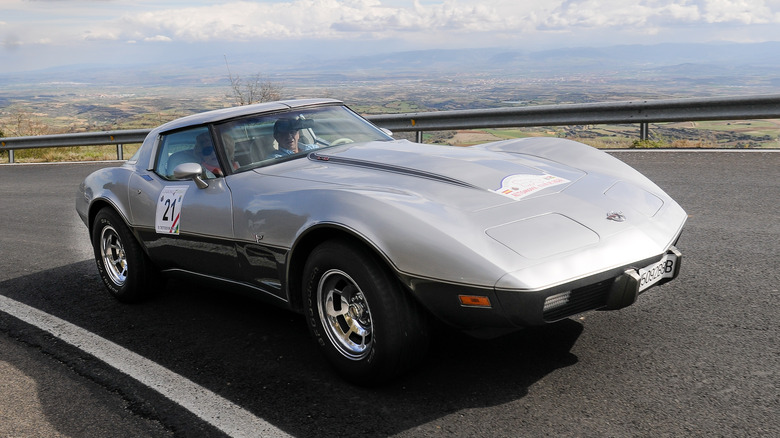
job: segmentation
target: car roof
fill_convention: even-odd
[[[154,130],[160,132],[173,130],[185,127],[217,122],[247,115],[269,112],[326,104],[339,104],[343,105],[343,102],[333,99],[301,99],[297,100],[287,100],[232,107],[199,113],[177,119],[164,124]]]

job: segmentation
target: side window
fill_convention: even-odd
[[[157,174],[166,179],[173,180],[173,171],[177,165],[190,162],[200,164],[203,169],[203,178],[212,178],[221,173],[209,131],[207,127],[198,127],[198,128],[175,132],[163,135],[158,150],[158,154],[154,170]]]
[[[226,156],[236,172],[240,172],[256,165],[269,158],[272,153],[276,152],[273,135],[273,125],[276,117],[252,117],[224,123],[216,126],[217,135],[221,140]]]

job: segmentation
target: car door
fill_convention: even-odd
[[[266,209],[273,210],[275,205],[267,195],[269,189],[266,179],[252,170],[275,153],[273,133],[273,127],[278,115],[270,116],[250,117],[219,124],[214,129],[225,148],[225,161],[238,164],[237,170],[225,179],[232,191],[233,211],[233,229],[238,257],[239,272],[235,278],[239,281],[283,301],[288,300],[283,291],[282,282],[285,260],[289,245],[284,245],[285,239],[279,239],[274,230],[277,224],[290,224],[290,218],[267,213]]]
[[[208,127],[204,126],[163,134],[158,141],[157,156],[153,169],[136,173],[130,180],[131,207],[138,231],[154,263],[164,271],[183,270],[202,275],[224,278],[233,278],[238,270],[233,236],[231,194],[224,177],[216,176],[217,171],[204,149],[214,147]],[[203,164],[203,180],[209,185],[202,189],[192,180],[178,180],[173,175],[173,170],[176,166],[188,162]]]

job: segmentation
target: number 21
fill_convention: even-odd
[[[175,215],[175,208],[176,200],[167,199],[166,198],[165,203],[167,206],[165,211],[163,215],[163,221],[167,221],[172,220]],[[171,214],[171,218],[169,219],[168,215],[169,209]]]

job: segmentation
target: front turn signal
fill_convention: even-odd
[[[458,297],[461,305],[465,307],[471,307],[490,308],[491,304],[489,298],[485,296],[459,295]]]

